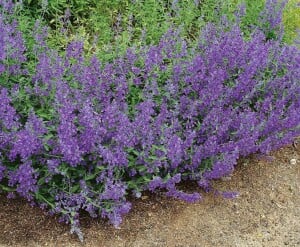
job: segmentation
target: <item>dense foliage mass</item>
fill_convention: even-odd
[[[187,40],[192,41],[196,41],[200,30],[208,22],[218,23],[224,14],[233,22],[236,18],[236,12],[240,4],[244,5],[247,10],[241,18],[239,26],[245,35],[250,35],[252,26],[261,26],[260,14],[264,8],[266,0],[206,0],[202,1],[196,0],[138,0],[59,0],[22,0],[23,4],[18,10],[17,19],[24,34],[32,26],[36,19],[40,19],[45,24],[50,26],[48,44],[56,49],[64,50],[68,43],[80,37],[84,40],[84,45],[85,53],[93,53],[97,52],[101,56],[101,60],[115,58],[118,53],[124,53],[128,47],[132,45],[157,44],[164,33],[172,27],[181,27],[181,34]],[[297,36],[297,28],[300,28],[300,8],[297,7],[299,0],[289,0],[283,12],[283,22],[285,29],[283,40],[291,44]]]
[[[82,41],[71,42],[63,53],[47,46],[47,29],[37,21],[32,36],[34,44],[27,47],[14,16],[15,7],[10,1],[0,0],[0,19],[0,190],[8,192],[10,197],[17,193],[54,213],[59,213],[63,221],[71,223],[72,231],[82,236],[79,227],[79,214],[83,209],[93,217],[107,217],[116,227],[121,223],[121,217],[129,211],[131,204],[127,199],[130,194],[140,198],[142,192],[162,190],[169,196],[192,202],[202,198],[198,193],[186,193],[175,187],[181,180],[193,180],[206,190],[210,190],[210,180],[217,179],[232,173],[238,158],[253,153],[266,153],[293,141],[300,133],[300,51],[294,46],[284,44],[281,16],[284,5],[268,0],[260,20],[260,27],[251,27],[246,39],[240,27],[240,19],[243,15],[243,7],[236,15],[235,24],[224,18],[217,24],[207,24],[193,45],[186,42],[178,29],[169,29],[157,44],[128,48],[126,53],[109,62],[104,62],[95,56],[86,59]]]

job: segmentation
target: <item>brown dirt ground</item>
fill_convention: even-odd
[[[142,199],[133,201],[133,210],[125,217],[120,229],[115,229],[101,219],[93,220],[86,216],[82,220],[82,229],[86,239],[82,245],[74,235],[70,235],[68,226],[57,223],[57,218],[45,215],[40,209],[32,207],[20,199],[10,200],[0,194],[0,246],[79,246],[116,247],[120,246],[137,247],[157,246],[184,247],[229,247],[233,246],[242,247],[255,247],[266,246],[270,247],[291,246],[300,247],[300,147],[289,146],[271,154],[269,158],[250,157],[240,161],[232,177],[226,181],[214,181],[214,187],[219,190],[226,191],[238,191],[240,196],[231,200],[213,196],[212,194],[205,194],[202,202],[191,204],[157,195],[144,195]],[[182,185],[189,190],[195,188],[193,184]],[[296,164],[291,163],[291,159],[296,159]]]

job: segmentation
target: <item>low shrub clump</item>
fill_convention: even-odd
[[[165,33],[157,45],[146,45],[127,49],[126,53],[109,62],[104,62],[95,56],[85,58],[83,42],[77,41],[71,42],[63,53],[46,46],[47,30],[37,22],[35,28],[34,43],[28,48],[13,16],[15,6],[9,1],[0,1],[1,10],[0,27],[1,32],[0,45],[0,189],[12,197],[17,193],[53,213],[61,214],[61,220],[71,224],[71,231],[82,237],[79,226],[80,211],[85,210],[93,217],[107,218],[116,226],[120,225],[122,216],[130,210],[129,194],[140,198],[142,192],[162,190],[169,196],[192,202],[202,199],[200,193],[187,193],[175,187],[182,180],[193,180],[206,190],[211,190],[210,181],[228,175],[232,172],[239,157],[255,153],[267,153],[293,141],[300,133],[300,51],[294,46],[282,43],[283,32],[281,24],[283,6],[268,0],[260,28],[253,28],[246,39],[240,27],[239,16],[242,16],[243,8],[237,15],[237,21],[233,24],[224,17],[219,24],[207,24],[194,44],[187,43],[181,36],[180,30],[172,29]]]
[[[246,10],[240,21],[240,27],[245,36],[249,36],[254,26],[261,27],[262,22],[260,14],[264,8],[266,0],[209,0],[201,1],[197,0],[193,1],[185,0],[181,1],[175,0],[170,1],[160,0],[142,0],[138,1],[130,0],[75,0],[62,0],[58,1],[52,0],[23,0],[21,8],[18,8],[16,17],[19,23],[19,27],[26,36],[26,32],[32,26],[36,19],[40,19],[42,22],[50,27],[47,41],[50,46],[60,50],[64,50],[69,42],[73,41],[80,37],[84,39],[84,46],[85,52],[90,54],[96,52],[101,56],[101,60],[109,60],[116,57],[120,53],[124,53],[128,47],[132,45],[157,44],[164,33],[172,27],[181,27],[181,33],[186,39],[193,41],[197,39],[200,30],[208,22],[218,23],[224,14],[232,21],[236,21],[236,12],[240,5],[244,6]],[[284,41],[292,44],[297,36],[297,28],[300,29],[300,9],[297,5],[299,0],[289,0],[284,10],[283,17],[283,23],[285,28]],[[30,39],[30,37],[25,37],[25,39]]]

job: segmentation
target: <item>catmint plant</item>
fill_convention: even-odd
[[[284,44],[281,39],[269,37],[264,28],[255,28],[249,37],[245,38],[238,23],[232,23],[225,18],[217,25],[207,24],[194,44],[188,43],[181,35],[180,30],[169,30],[162,38],[158,44],[131,48],[123,55],[109,62],[104,62],[95,56],[85,57],[83,42],[77,41],[71,42],[63,53],[49,48],[46,41],[47,31],[37,23],[38,33],[35,37],[34,55],[35,69],[26,70],[26,48],[17,24],[9,15],[14,7],[7,1],[1,1],[0,28],[1,32],[0,45],[0,190],[19,195],[38,204],[52,213],[60,214],[62,222],[71,223],[71,231],[83,239],[83,234],[80,230],[80,212],[85,209],[92,217],[107,218],[116,228],[121,224],[123,215],[129,212],[131,204],[128,200],[130,193],[139,198],[144,191],[163,191],[168,196],[192,202],[202,199],[199,193],[186,193],[176,186],[183,180],[193,180],[206,191],[212,190],[211,180],[231,175],[239,158],[254,153],[266,153],[292,142],[300,133],[300,51],[294,46]],[[273,1],[267,1],[265,12],[273,14],[263,19],[274,32],[281,32],[279,10],[273,7]],[[236,197],[232,192],[217,192],[225,197]]]

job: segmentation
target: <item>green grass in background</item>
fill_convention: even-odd
[[[292,43],[296,38],[297,40],[297,35],[299,38],[300,24],[300,0],[289,0],[288,4],[285,11],[284,12],[283,19],[285,30],[285,35],[284,40],[288,43]]]
[[[242,18],[241,26],[246,36],[250,31],[250,27],[254,25],[259,26],[259,14],[265,5],[265,0],[230,0],[226,1],[220,0],[206,0],[202,1],[182,0],[175,1],[173,0],[47,0],[23,0],[24,8],[19,13],[19,19],[22,31],[26,34],[26,30],[34,23],[35,19],[41,18],[44,24],[50,26],[51,30],[49,34],[49,45],[57,48],[63,50],[70,41],[80,38],[85,41],[85,48],[88,55],[95,52],[105,60],[113,58],[117,53],[125,51],[128,46],[153,43],[157,43],[162,35],[172,26],[181,27],[183,31],[182,33],[186,39],[193,39],[207,22],[218,22],[223,15],[226,15],[230,20],[234,20],[236,11],[241,3],[246,3],[246,15]],[[296,28],[300,28],[300,7],[296,7],[300,0],[290,0],[284,12],[284,21],[285,31],[284,42],[291,43],[297,36]],[[70,9],[70,17],[67,21],[64,17],[67,9]],[[27,39],[30,40],[29,33]],[[61,20],[65,21],[64,25]]]

